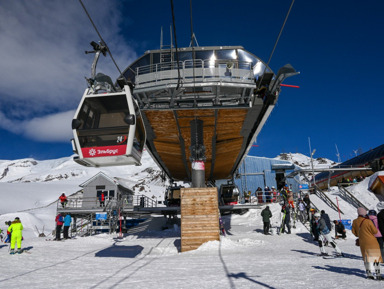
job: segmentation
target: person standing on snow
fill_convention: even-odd
[[[8,227],[7,232],[7,236],[5,240],[4,239],[4,243],[10,243],[11,241],[11,232],[9,230],[10,225],[11,227],[12,222],[10,221],[6,221],[5,223]]]
[[[306,194],[303,199],[303,201],[305,204],[307,213],[308,221],[310,221],[310,213],[311,203],[310,199],[309,194]]]
[[[315,213],[314,216],[317,225],[316,229],[318,230],[319,234],[319,241],[318,239],[321,254],[319,255],[324,256],[328,256],[328,253],[326,252],[324,244],[327,242],[332,245],[336,252],[336,256],[343,256],[342,252],[337,245],[332,239],[330,232],[323,217],[322,219],[319,213]]]
[[[381,253],[382,260],[384,260],[383,253],[382,255],[383,241],[383,236],[379,228],[378,223],[377,212],[374,210],[369,210],[368,212],[368,216],[369,218],[373,223],[378,231],[375,235],[376,238],[379,244],[380,249]]]
[[[284,233],[285,231],[285,227],[287,227],[287,234],[291,234],[290,219],[290,205],[285,203],[282,208],[281,212],[283,213],[283,219],[282,224],[281,233]]]
[[[384,202],[379,202],[377,205],[378,215],[377,213],[378,227],[383,237],[383,244],[384,242]],[[381,253],[383,261],[384,261],[384,243],[383,246],[379,249],[381,249]]]
[[[262,210],[261,215],[263,219],[263,223],[264,225],[263,230],[265,235],[267,235],[269,234],[270,224],[270,219],[272,216],[272,214],[269,208],[269,206],[266,206],[266,208]]]
[[[321,211],[321,218],[324,219],[325,222],[330,232],[331,230],[332,232],[332,227],[329,215],[324,212],[326,211],[322,210]]]
[[[63,235],[64,239],[69,239],[69,234],[68,234],[71,223],[71,215],[68,213],[67,213],[64,218],[64,226]]]
[[[17,242],[17,249],[18,247],[17,253],[21,253],[23,251],[21,250],[22,234],[23,226],[20,221],[19,217],[16,217],[15,219],[9,227],[8,230],[11,234],[11,242],[10,249],[11,247],[10,254],[15,254],[15,246]]]
[[[382,280],[380,269],[380,262],[383,262],[379,245],[375,236],[374,236],[378,231],[377,229],[367,216],[367,212],[365,208],[359,207],[357,210],[358,215],[357,219],[353,220],[352,227],[352,232],[359,240],[359,244],[365,267],[367,276],[367,279],[374,279],[374,272],[377,280]]]
[[[61,231],[63,224],[64,220],[63,216],[59,213],[56,217],[55,219],[56,225],[56,238],[53,240],[60,241],[61,239]]]

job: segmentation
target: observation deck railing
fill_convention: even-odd
[[[253,74],[252,63],[247,62],[224,60],[217,61],[205,60],[186,60],[184,61],[178,61],[179,65],[175,62],[162,63],[151,65],[143,66],[136,68],[136,73],[135,82],[136,88],[141,88],[166,84],[177,84],[179,77],[178,66],[180,71],[180,77],[183,83],[204,82],[223,82],[243,84],[255,84],[255,79]]]

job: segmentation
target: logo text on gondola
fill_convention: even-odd
[[[113,148],[107,147],[86,148],[84,148],[82,149],[83,157],[93,157],[110,156],[121,155],[125,154],[126,150],[126,145],[122,145],[118,146],[114,146]]]

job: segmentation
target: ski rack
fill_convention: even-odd
[[[367,210],[369,209],[363,204],[351,193],[345,188],[340,184],[338,184],[339,191],[343,197],[345,197],[352,205],[356,207],[356,208],[361,207],[365,208]]]
[[[341,211],[339,212],[344,215],[344,214],[337,206],[322,190],[316,186],[314,186],[314,190],[317,196],[321,198],[325,203],[333,209],[337,211]]]

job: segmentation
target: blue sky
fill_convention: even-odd
[[[251,154],[273,158],[282,152],[309,154],[308,138],[310,138],[312,149],[316,149],[315,157],[326,157],[337,161],[335,143],[339,150],[342,162],[354,156],[357,150],[364,152],[384,143],[384,137],[381,128],[384,102],[381,84],[383,76],[384,59],[383,55],[384,35],[383,2],[378,0],[356,1],[314,1],[296,0],[269,67],[276,71],[288,62],[301,74],[284,81],[301,88],[283,88],[278,103],[257,139],[257,147],[252,148]],[[92,57],[83,53],[90,49],[89,42],[98,38],[78,1],[26,1],[14,1],[0,0],[0,138],[0,159],[17,159],[31,157],[42,160],[72,155],[70,123],[86,85],[84,77],[89,77]],[[199,46],[226,45],[240,45],[263,60],[267,61],[292,0],[249,1],[215,0],[193,0],[193,27]],[[169,0],[140,1],[83,0],[119,66],[122,70],[147,50],[160,48],[160,26],[164,28],[165,42],[169,41],[168,32],[172,20]],[[190,36],[190,21],[189,0],[174,0],[178,47],[189,46]],[[109,58],[103,58],[98,65],[98,70],[108,74],[114,79],[118,74]]]

